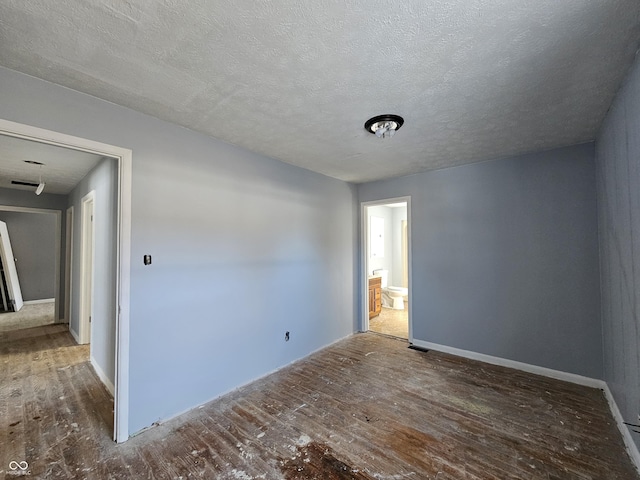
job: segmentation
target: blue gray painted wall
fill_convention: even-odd
[[[357,219],[356,189],[352,185],[279,162],[153,118],[16,72],[0,68],[0,115],[5,119],[133,149],[130,380],[130,432],[135,432],[157,420],[167,418],[265,374],[351,333],[355,322]],[[143,266],[143,254],[153,255],[153,265]],[[284,331],[291,331],[291,341],[284,342]]]
[[[116,309],[115,304],[116,293],[117,223],[117,198],[118,172],[116,160],[105,158],[92,171],[87,174],[68,196],[68,206],[74,206],[73,229],[73,269],[71,290],[70,327],[77,335],[79,331],[80,311],[82,229],[82,198],[90,192],[94,192],[94,248],[92,313],[90,347],[91,357],[113,386],[115,378]]]
[[[416,339],[596,378],[602,378],[602,355],[594,152],[592,143],[556,150],[429,172],[359,185],[359,201],[369,201],[411,195],[413,330]]]
[[[56,214],[32,213],[5,211],[0,211],[0,221],[6,222],[11,242],[23,299],[25,301],[51,299],[55,298],[56,262]]]
[[[67,203],[67,196],[63,195],[43,193],[37,197],[32,191],[2,188],[0,186],[0,205],[7,206],[25,207],[41,209],[48,209],[60,211],[64,211]]]
[[[636,62],[614,101],[597,137],[596,151],[601,267],[604,368],[604,377],[626,422],[637,424],[640,411],[640,79],[640,61]],[[640,435],[633,434],[636,443],[640,448]]]
[[[63,195],[43,193],[37,197],[33,191],[0,188],[0,205],[6,206],[23,207],[52,210],[61,212],[61,231],[60,252],[61,258],[59,303],[58,308],[58,319],[64,319],[64,301],[65,297],[64,293],[65,277],[64,267],[65,237],[65,217],[63,213],[66,207],[67,201],[67,196]]]

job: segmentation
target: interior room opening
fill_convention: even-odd
[[[364,321],[365,330],[400,338],[410,340],[410,250],[409,203],[408,199],[393,199],[364,205],[363,239],[365,237],[365,290],[367,310]]]
[[[73,398],[74,408],[92,413],[85,420],[121,442],[128,437],[126,410],[119,407],[126,396],[126,389],[118,389],[117,373],[122,375],[125,364],[120,363],[115,342],[128,343],[120,335],[119,323],[128,318],[126,298],[122,304],[123,278],[128,283],[128,270],[122,273],[121,260],[128,257],[128,242],[123,226],[129,231],[129,219],[123,220],[123,197],[128,211],[129,191],[122,184],[130,185],[131,151],[7,121],[0,120],[0,168],[3,174],[0,186],[4,201],[20,212],[28,211],[31,216],[47,217],[41,213],[54,212],[56,231],[51,257],[55,257],[54,293],[40,296],[55,298],[55,321],[40,325],[27,325],[22,318],[17,328],[0,336],[0,355],[19,362],[14,368],[25,368],[42,376],[36,378],[16,378],[14,388],[22,388],[24,382],[39,382],[43,385],[55,384],[56,377],[50,373],[62,371],[67,376],[79,379],[83,385],[96,385],[91,396],[79,394]],[[19,277],[23,292],[31,284],[24,268],[25,259],[32,260],[34,279],[43,276],[45,261],[34,257],[32,249],[16,261],[23,266],[22,275],[13,275],[13,291]],[[64,395],[37,399],[51,403],[47,407],[54,411],[65,408]],[[51,360],[44,369],[35,364],[29,369],[26,364],[47,358]],[[19,354],[31,350],[47,352],[32,358]],[[44,234],[30,235],[40,248],[43,244]],[[11,216],[12,225],[22,225]],[[12,404],[11,408],[21,409],[20,403]],[[23,308],[13,308],[17,314]]]
[[[5,332],[51,324],[61,321],[58,314],[58,280],[59,264],[58,247],[60,222],[56,210],[50,210],[0,205],[0,332]]]

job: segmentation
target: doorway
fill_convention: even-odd
[[[413,343],[411,277],[411,233],[411,197],[398,197],[369,202],[362,202],[361,207],[362,271],[363,284],[362,289],[362,305],[367,307],[362,309],[361,326],[362,331],[371,331],[407,340]]]
[[[132,154],[130,150],[72,136],[0,119],[0,135],[18,139],[22,139],[44,145],[50,145],[78,152],[84,152],[115,160],[116,170],[115,215],[115,284],[113,289],[115,293],[112,303],[115,314],[115,345],[113,353],[115,374],[114,389],[114,438],[118,443],[128,439],[128,411],[129,317],[129,307],[131,220],[131,196]],[[89,291],[93,290],[98,286],[91,284]]]
[[[0,332],[6,332],[39,326],[66,322],[60,311],[60,264],[61,214],[58,210],[7,205],[0,205],[0,220],[6,222],[11,243],[18,281],[23,299],[23,308],[12,309],[3,301],[0,307],[4,312],[0,317]],[[6,300],[10,300],[7,291]]]

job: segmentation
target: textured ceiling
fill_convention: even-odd
[[[0,64],[187,127],[277,159],[347,181],[360,182],[593,140],[607,109],[640,44],[640,2],[636,0],[429,0],[345,2],[341,0],[291,1],[282,0],[251,2],[191,0],[3,0],[0,4]],[[369,117],[391,112],[405,117],[405,124],[394,138],[381,140],[364,131],[363,124]]]
[[[40,175],[45,183],[45,193],[68,194],[97,164],[103,157],[97,155],[8,136],[0,135],[0,187],[35,191],[35,187],[12,185],[11,180],[39,183]],[[25,160],[45,163],[42,167],[25,163]]]

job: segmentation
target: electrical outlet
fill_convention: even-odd
[[[285,341],[289,341],[290,337],[290,334],[288,330],[285,334]]]

